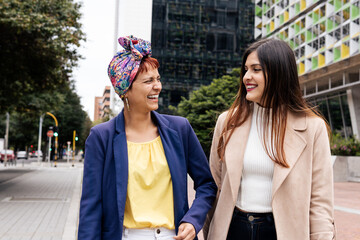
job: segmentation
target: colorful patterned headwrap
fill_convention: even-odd
[[[119,44],[125,49],[120,51],[113,57],[108,67],[108,75],[114,88],[116,93],[122,98],[125,94],[131,85],[138,71],[142,58],[146,56],[151,56],[152,53],[151,48],[151,42],[138,38],[132,36],[120,37],[118,40]]]

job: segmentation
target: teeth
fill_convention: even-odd
[[[252,89],[256,87],[257,86],[247,86],[247,89]]]
[[[153,99],[159,98],[157,97],[160,95],[151,95],[149,96],[148,97],[148,98]]]

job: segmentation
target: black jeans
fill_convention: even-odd
[[[274,220],[272,213],[248,213],[242,212],[235,207],[232,219],[227,236],[227,240],[275,240],[277,239],[276,235],[276,231],[275,227]]]

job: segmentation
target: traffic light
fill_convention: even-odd
[[[53,134],[54,137],[58,137],[58,128],[56,125],[53,129],[54,133]]]
[[[78,141],[78,135],[76,133],[75,140],[76,141]]]

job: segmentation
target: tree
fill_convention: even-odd
[[[189,99],[182,98],[182,99],[177,108],[173,107],[170,108],[179,115],[186,117],[189,121],[193,128],[206,154],[209,155],[210,151],[213,130],[215,126],[217,118],[221,113],[230,107],[234,100],[239,86],[240,72],[240,68],[235,68],[229,75],[225,75],[218,79],[214,79],[210,85],[201,87],[197,90],[192,92]]]
[[[80,56],[77,52],[76,48],[84,38],[79,21],[81,15],[79,11],[80,5],[72,0],[2,0],[0,6],[0,30],[1,34],[0,43],[0,74],[1,78],[0,97],[0,113],[17,111],[22,112],[29,110],[38,111],[47,111],[56,105],[59,99],[56,98],[55,90],[68,86],[72,70]]]

